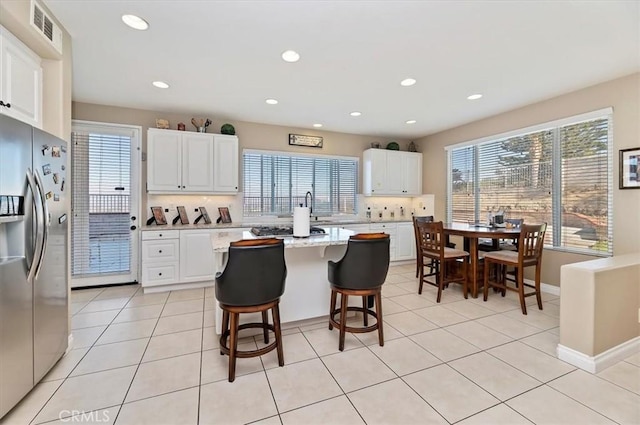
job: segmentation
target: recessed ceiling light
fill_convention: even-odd
[[[275,105],[279,103],[278,102],[276,99],[266,99],[266,103],[271,105]]]
[[[481,94],[473,94],[469,96],[466,98],[469,100],[476,100],[481,98],[484,96]]]
[[[403,80],[399,83],[403,86],[411,86],[415,84],[416,84],[416,80],[412,78],[408,78]]]
[[[156,87],[158,88],[165,89],[169,88],[169,84],[165,83],[167,82],[159,81],[154,81],[152,84]]]
[[[414,124],[418,121],[414,120],[408,120],[407,119],[406,124]]]
[[[350,115],[355,117],[363,115],[360,113],[362,112],[355,111],[353,112],[351,112]]]
[[[313,127],[319,128],[323,126],[323,124],[318,123],[314,123],[316,124],[313,124]]]
[[[122,20],[125,24],[134,29],[139,30],[148,30],[149,24],[145,20],[135,15],[126,14],[122,16]]]
[[[296,52],[292,50],[288,50],[284,52],[283,52],[281,56],[284,61],[289,62],[291,63],[296,62],[300,59],[300,55]]]

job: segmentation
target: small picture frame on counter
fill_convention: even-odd
[[[212,223],[207,211],[205,207],[199,207],[199,209],[200,215],[195,219],[194,224],[197,224],[200,220],[204,220],[204,224],[210,224]]]
[[[167,221],[162,207],[150,207],[152,212],[153,218],[156,223],[156,225],[166,225]]]
[[[190,223],[189,222],[188,215],[187,216],[186,210],[184,206],[178,206],[177,208],[181,224],[185,225]]]
[[[219,207],[218,209],[220,217],[217,221],[219,224],[219,222],[224,223],[232,223],[232,221],[228,207]]]

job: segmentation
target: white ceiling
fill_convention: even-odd
[[[417,138],[640,70],[640,2],[634,1],[220,1],[45,0],[48,7],[73,37],[73,97],[76,101],[185,114],[213,119],[215,128],[226,121],[246,121],[307,128],[322,122],[324,130],[389,137]],[[120,18],[125,13],[137,14],[149,22],[151,28],[141,32],[125,27]],[[298,63],[285,63],[279,55],[290,48],[302,55]],[[162,79],[172,86],[166,90],[155,89],[150,82]],[[406,77],[418,79],[413,87],[403,87],[398,83]],[[472,102],[465,98],[472,93],[483,93],[483,98]],[[266,105],[267,97],[279,100],[278,106]],[[350,111],[362,111],[361,117],[350,117]],[[404,123],[412,118],[418,121],[411,126]]]

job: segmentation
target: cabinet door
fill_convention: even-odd
[[[390,261],[395,261],[396,259],[397,229],[397,223],[371,223],[370,226],[370,232],[383,232],[389,234],[390,240]]]
[[[180,283],[215,280],[215,265],[211,237],[214,231],[208,230],[182,230],[180,234]]]
[[[39,128],[42,128],[42,70],[39,57],[5,30],[0,31],[0,100],[9,106],[0,106],[0,112]]]
[[[386,194],[395,195],[404,195],[404,189],[404,157],[401,152],[392,151],[388,151],[387,154],[386,170],[387,182],[387,189]]]
[[[403,182],[404,194],[409,195],[420,195],[422,191],[422,154],[417,153],[403,152]]]
[[[150,192],[155,191],[175,193],[180,192],[182,188],[181,177],[181,158],[182,154],[181,145],[181,135],[173,132],[165,131],[154,131],[150,130],[148,133],[147,162],[147,190]]]
[[[382,195],[386,193],[387,189],[387,166],[386,151],[381,149],[367,149],[363,155],[363,182],[364,186],[363,190],[366,195]]]
[[[213,192],[213,135],[200,133],[185,133],[182,137],[182,192]]]
[[[396,245],[396,260],[411,260],[416,258],[415,243],[415,233],[412,223],[398,223],[396,235],[397,236]]]
[[[238,140],[237,136],[218,135],[214,135],[214,165],[213,170],[214,192],[238,192]]]

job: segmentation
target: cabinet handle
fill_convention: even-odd
[[[181,187],[179,184],[178,186],[179,190]]]
[[[183,190],[185,187],[186,186],[182,186]]]
[[[157,251],[160,253],[162,253],[162,250]]]
[[[11,104],[10,103],[6,103],[6,104],[2,101],[0,101],[0,106],[5,106],[3,107],[11,108]]]
[[[162,237],[163,235],[164,234],[159,234],[159,237]]]
[[[158,273],[159,276],[163,276],[162,275],[161,271],[160,273]]]

